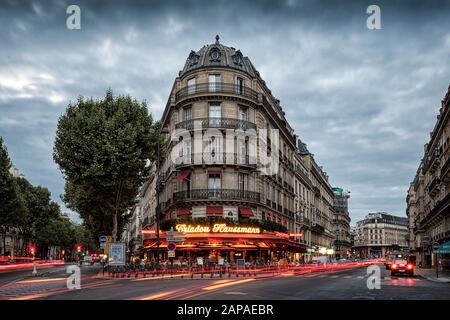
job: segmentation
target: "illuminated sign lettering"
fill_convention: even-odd
[[[191,233],[211,233],[209,232],[218,233],[248,233],[257,234],[261,232],[259,227],[254,227],[229,226],[225,224],[214,224],[212,227],[199,225],[195,226],[183,224],[178,224],[175,228],[178,232]]]

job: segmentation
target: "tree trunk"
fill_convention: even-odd
[[[113,224],[112,237],[112,241],[115,242],[116,242],[117,238],[117,231],[118,227],[117,218],[117,213],[113,213]]]
[[[3,248],[2,252],[3,250],[2,255],[4,256],[6,252],[6,233],[3,233],[3,241],[2,239],[3,243]]]

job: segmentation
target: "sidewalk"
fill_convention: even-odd
[[[448,271],[440,271],[440,269],[438,274],[439,274],[438,278],[436,278],[436,270],[432,268],[425,269],[416,267],[415,270],[415,274],[419,275],[427,279],[432,281],[439,282],[450,283],[450,272]]]

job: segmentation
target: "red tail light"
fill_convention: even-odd
[[[391,269],[397,269],[397,264],[392,264]]]
[[[412,268],[413,270],[413,265],[412,264],[408,264],[407,267],[407,269],[411,270]]]

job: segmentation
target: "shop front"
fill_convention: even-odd
[[[200,257],[205,264],[216,264],[222,261],[231,265],[236,264],[238,260],[253,264],[263,264],[282,260],[296,261],[298,257],[307,252],[307,247],[303,244],[292,240],[288,233],[264,231],[257,227],[231,226],[221,223],[211,226],[180,224],[176,225],[174,231],[161,231],[159,248],[161,260],[167,260],[169,256],[168,244],[175,243],[176,249],[170,254],[173,260],[185,261],[195,264]],[[144,234],[144,249],[147,259],[155,259],[158,249],[155,231]],[[176,236],[172,235],[175,230]]]

